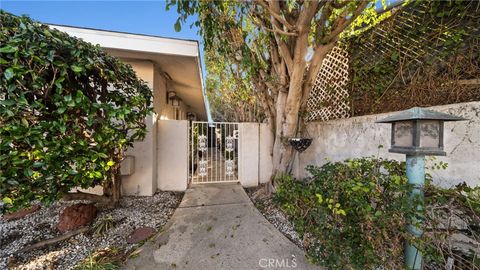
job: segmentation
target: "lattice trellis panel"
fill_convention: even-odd
[[[349,94],[346,87],[349,79],[348,62],[349,59],[347,51],[339,46],[335,46],[323,61],[313,87],[309,95],[307,102],[307,112],[306,121],[325,121],[333,119],[350,117]]]

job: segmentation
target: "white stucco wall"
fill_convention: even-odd
[[[147,131],[146,138],[142,141],[138,141],[134,143],[133,148],[129,148],[127,151],[127,155],[134,156],[135,160],[135,172],[131,175],[126,175],[122,176],[122,194],[125,195],[150,196],[154,194],[156,190],[154,183],[156,180],[156,168],[155,164],[156,158],[155,148],[156,142],[155,138],[157,134],[156,129],[156,119],[149,115],[146,119]]]
[[[158,123],[158,139],[159,137],[157,148],[158,158],[157,162],[158,172],[158,189],[165,191],[183,191],[187,189],[188,175],[188,121],[184,120],[160,120]]]
[[[260,127],[259,160],[259,183],[266,183],[271,180],[273,166],[272,153],[273,142],[274,138],[273,137],[273,133],[270,129],[269,125],[265,123],[261,123],[259,127]]]
[[[141,141],[134,142],[133,147],[127,150],[127,155],[133,156],[135,158],[134,165],[134,172],[132,175],[122,176],[122,194],[127,195],[150,196],[154,194],[156,190],[157,169],[156,165],[157,157],[156,149],[157,137],[157,120],[155,114],[147,117],[145,120],[147,127],[147,133],[145,139]],[[137,60],[126,60],[127,63],[131,64],[136,73],[141,79],[145,81],[155,94],[155,66],[151,61]]]
[[[304,152],[298,155],[295,174],[298,177],[303,177],[307,174],[304,169],[308,164],[321,165],[329,160],[340,161],[349,158],[375,156],[405,161],[405,155],[400,154],[388,153],[390,145],[390,124],[375,124],[376,121],[395,113],[388,113],[321,122],[314,122],[307,124],[308,133],[314,138],[311,146]],[[434,110],[468,118],[470,121],[454,122],[445,122],[445,129],[444,148],[448,156],[443,157],[427,158],[427,167],[436,162],[442,161],[448,163],[448,169],[442,170],[430,171],[434,179],[434,183],[441,186],[448,187],[465,181],[470,185],[480,185],[480,102],[471,102],[458,104],[430,107]],[[377,148],[383,144],[383,148]]]
[[[259,172],[258,168],[259,160],[259,123],[238,123],[239,133],[239,145],[238,154],[239,158],[238,163],[238,174],[240,183],[245,187],[250,187],[257,186],[259,182]]]

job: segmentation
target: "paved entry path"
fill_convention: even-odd
[[[180,205],[163,231],[141,247],[140,253],[135,257],[128,260],[123,269],[190,269],[194,270],[235,269],[243,270],[256,269],[318,269],[307,262],[304,252],[284,236],[259,213],[239,184],[211,184],[195,186],[187,190]]]

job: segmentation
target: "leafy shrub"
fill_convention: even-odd
[[[405,175],[405,164],[383,159],[364,158],[347,160],[344,162],[328,163],[320,167],[308,166],[307,170],[312,176],[302,182],[296,181],[290,176],[283,176],[276,180],[278,184],[277,191],[274,198],[291,218],[297,231],[304,237],[304,244],[307,248],[308,253],[314,262],[321,264],[331,269],[373,269],[382,265],[385,269],[401,269],[403,264],[402,258],[404,241],[407,234],[405,229],[406,217],[411,214],[412,204],[408,199],[408,194],[411,188]]]
[[[145,118],[150,112],[152,93],[146,84],[137,78],[131,66],[123,63],[117,59],[108,55],[99,47],[70,36],[24,17],[17,17],[0,10],[0,193],[0,198],[13,210],[36,199],[47,202],[58,199],[75,187],[87,188],[102,184],[105,188],[106,195],[117,201],[119,196],[119,165],[127,148],[136,140],[143,139],[146,133]]]

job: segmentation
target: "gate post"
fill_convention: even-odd
[[[251,187],[258,186],[259,180],[259,166],[259,123],[238,123],[239,131],[239,139],[238,168],[239,180],[243,187]]]
[[[189,153],[188,146],[188,120],[160,120],[158,123],[158,140],[157,145],[158,163],[158,169],[157,173],[158,189],[165,191],[184,191],[187,189],[188,173],[188,157]]]

